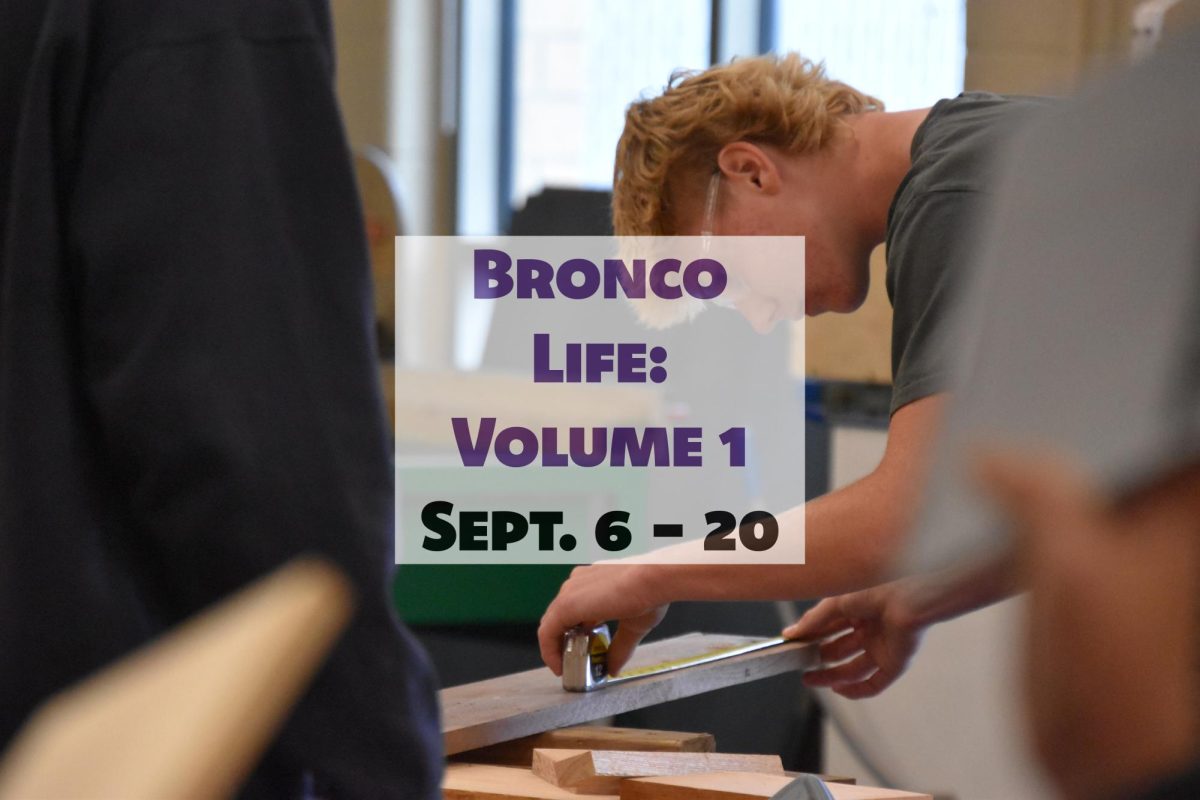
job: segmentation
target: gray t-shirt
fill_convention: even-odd
[[[1005,138],[1033,113],[1052,104],[1049,99],[968,92],[936,103],[914,136],[911,148],[912,166],[902,182],[889,209],[886,237],[887,258],[886,289],[893,306],[892,349],[893,391],[891,413],[906,404],[947,388],[948,371],[939,341],[960,274],[971,255],[961,250],[964,244],[973,240],[973,225],[995,182],[995,164]]]

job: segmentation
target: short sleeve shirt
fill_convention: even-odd
[[[913,138],[911,149],[912,166],[902,182],[889,209],[886,233],[886,288],[893,307],[892,354],[893,391],[891,413],[913,401],[947,388],[948,369],[940,340],[960,274],[970,259],[968,244],[973,240],[973,228],[994,182],[996,157],[1005,138],[1022,122],[1052,102],[1041,98],[1006,96],[980,92],[968,92],[935,104]]]

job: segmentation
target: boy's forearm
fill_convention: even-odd
[[[804,563],[758,564],[670,564],[648,565],[645,577],[660,602],[687,600],[768,600],[812,598],[853,591],[879,582],[898,541],[902,523],[899,516],[890,511],[898,501],[874,474],[847,487],[778,515],[781,542],[798,533],[803,520],[805,532]]]
[[[973,568],[935,575],[906,579],[904,591],[905,616],[913,626],[922,628],[954,618],[1000,601],[1016,593],[1019,589],[1014,562],[1011,557],[1004,557]]]

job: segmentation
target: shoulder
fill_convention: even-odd
[[[912,166],[904,187],[915,193],[926,191],[989,191],[994,181],[999,152],[1014,132],[1057,103],[1047,98],[999,95],[983,92],[965,92],[954,98],[940,101],[934,106],[914,137],[912,145]]]
[[[997,165],[1008,141],[1014,132],[1056,105],[1057,101],[1037,97],[1007,96],[983,92],[965,92],[954,98],[942,100],[933,106],[914,137],[912,145],[912,164],[894,197],[889,211],[886,234],[890,262],[924,242],[942,247],[958,239],[976,212],[982,198],[993,191],[998,175]]]

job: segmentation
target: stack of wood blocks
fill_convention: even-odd
[[[581,725],[629,711],[814,666],[819,659],[815,645],[791,642],[671,671],[661,671],[587,693],[565,692],[559,679],[544,667],[441,690],[445,752],[453,758],[443,783],[446,800],[560,800],[573,799],[614,800],[802,800],[808,793],[780,792],[799,776],[783,772],[780,756],[717,753],[712,735],[623,729]],[[735,635],[694,633],[642,645],[627,666],[631,670],[660,667],[754,643],[758,639]],[[834,800],[929,800],[929,796],[830,781],[826,784]]]
[[[718,753],[711,734],[640,730],[595,726],[581,726],[551,731],[458,754],[448,767],[443,790],[445,800],[715,800],[768,800],[798,777],[783,770],[780,756]],[[930,796],[894,790],[858,786],[846,778],[824,778],[834,800],[919,800]]]

